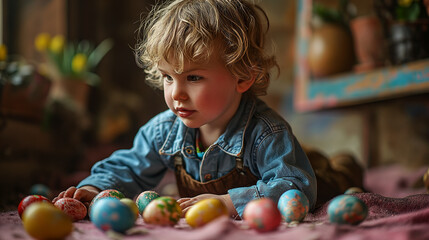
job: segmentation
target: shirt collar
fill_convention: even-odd
[[[256,100],[249,94],[243,94],[241,101],[236,113],[230,121],[225,131],[214,144],[218,146],[224,152],[238,157],[243,153],[244,143],[244,135],[249,124],[252,115],[255,110]],[[176,154],[189,145],[193,145],[195,142],[196,129],[186,127],[180,119],[177,117],[173,124],[162,147],[159,151],[160,154],[167,155],[174,155]]]

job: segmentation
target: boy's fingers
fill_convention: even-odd
[[[75,187],[71,187],[67,189],[64,194],[63,197],[68,197],[73,198],[74,194],[76,190],[76,189]]]
[[[188,201],[192,198],[181,198],[176,201],[180,204],[184,202]]]

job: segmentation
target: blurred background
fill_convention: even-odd
[[[158,113],[166,109],[161,91],[150,88],[144,83],[144,72],[136,65],[133,52],[140,22],[156,0],[124,1],[102,0],[1,0],[0,54],[0,210],[15,209],[21,199],[30,193],[35,184],[43,184],[52,196],[86,177],[94,163],[108,156],[117,149],[131,147],[134,136],[140,127]],[[312,0],[281,1],[275,0],[254,0],[267,12],[270,22],[268,38],[269,48],[276,56],[280,66],[280,73],[274,72],[268,95],[262,98],[288,120],[300,142],[329,156],[344,153],[352,154],[365,169],[395,164],[408,169],[415,169],[429,164],[429,99],[427,93],[429,89],[429,26],[426,6],[423,0],[382,0],[378,1]]]

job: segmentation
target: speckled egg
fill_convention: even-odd
[[[148,204],[153,200],[161,196],[156,192],[154,191],[145,191],[141,193],[140,193],[136,200],[136,203],[139,210],[139,214],[143,214],[144,211]]]
[[[148,204],[143,213],[143,219],[146,223],[164,226],[172,226],[176,224],[179,220],[182,214],[182,210],[176,200],[170,197],[160,197],[153,200]]]
[[[81,220],[85,218],[87,214],[87,209],[85,205],[80,201],[73,198],[71,198],[65,197],[67,198],[62,198],[58,200],[54,203],[54,205],[65,213],[69,216],[70,216],[73,221],[77,221]]]
[[[22,216],[22,223],[24,228],[28,234],[37,239],[63,239],[72,232],[73,228],[73,224],[71,218],[66,214],[62,211],[50,203],[44,202],[37,202],[30,205],[24,212]]]
[[[357,187],[350,187],[352,188],[348,188],[345,192],[344,194],[351,194],[358,193],[362,193],[363,191],[361,188]]]
[[[279,199],[278,204],[278,209],[279,209],[283,219],[285,222],[289,223],[293,221],[297,221],[299,222],[303,220],[308,213],[309,209],[309,201],[305,194],[300,191],[295,189],[291,189],[282,194]]]
[[[354,196],[350,195],[340,195],[331,200],[328,206],[327,212],[330,223],[356,225],[364,221],[368,214],[368,209],[365,203],[360,199]]]
[[[51,203],[51,201],[47,198],[41,195],[29,195],[22,199],[18,206],[18,213],[21,219],[24,211],[27,207],[33,203],[38,202],[46,202]]]
[[[250,228],[254,229],[260,232],[265,232],[275,230],[280,225],[282,218],[280,213],[275,203],[271,199],[267,198],[262,198],[260,199],[256,199],[251,201],[246,205],[243,213],[243,217],[244,221],[248,224]]]
[[[112,231],[123,233],[129,229],[134,226],[135,220],[135,215],[129,207],[118,199],[114,198],[103,198],[95,202],[92,209],[90,213],[90,219],[95,226],[103,231],[114,230]]]
[[[195,228],[203,226],[219,217],[224,216],[228,216],[228,211],[225,205],[221,200],[212,198],[214,199],[205,199],[198,202],[191,207],[186,213],[185,217],[186,221],[190,226]]]
[[[115,198],[119,200],[125,197],[124,194],[117,190],[112,189],[108,189],[102,191],[94,197],[89,206],[89,208],[88,210],[90,214],[92,207],[95,203],[96,202],[101,199],[106,198]]]
[[[120,201],[127,205],[133,212],[135,216],[135,218],[136,220],[139,216],[139,212],[138,208],[136,204],[132,199],[127,198],[124,198],[120,199]]]

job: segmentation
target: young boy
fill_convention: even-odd
[[[100,191],[106,189],[117,189],[129,197],[133,197],[145,190],[153,189],[160,181],[168,169],[175,169],[177,184],[181,198],[177,200],[185,213],[197,201],[207,198],[219,198],[225,203],[231,216],[242,215],[245,205],[253,199],[268,197],[277,201],[282,193],[290,189],[300,189],[308,198],[312,209],[316,204],[316,178],[310,163],[287,122],[256,97],[266,93],[270,78],[269,70],[276,65],[275,58],[264,53],[264,41],[268,20],[263,10],[257,6],[242,0],[176,0],[154,8],[142,26],[140,34],[143,39],[137,44],[136,57],[147,73],[147,80],[150,84],[163,90],[165,100],[169,109],[153,118],[140,129],[135,138],[133,147],[128,150],[120,150],[94,165],[90,175],[76,187],[71,187],[55,198],[73,197],[87,203]]]

